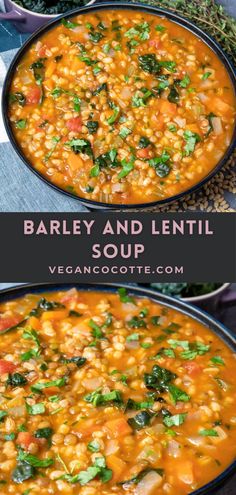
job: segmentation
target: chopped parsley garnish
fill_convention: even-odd
[[[175,405],[178,401],[183,402],[189,402],[190,400],[190,396],[185,392],[174,385],[170,384],[168,386],[168,391],[172,401]]]
[[[118,179],[121,179],[126,177],[134,168],[134,162],[132,161],[128,161],[124,159],[121,162],[122,169],[119,173],[118,175]]]
[[[120,130],[119,135],[122,139],[126,139],[126,137],[128,137],[132,132],[132,130],[124,126],[124,128],[123,126]]]
[[[6,385],[11,387],[14,388],[23,386],[27,384],[28,382],[26,378],[22,374],[18,373],[13,373],[15,374],[9,374],[8,377],[6,384]]]
[[[26,103],[26,97],[21,93],[19,92],[15,92],[17,93],[10,94],[9,97],[9,103],[17,103],[21,106],[23,107]]]
[[[202,436],[217,437],[219,436],[217,431],[213,429],[201,429],[199,432],[200,435]]]
[[[51,142],[52,140],[52,145],[51,149],[45,156],[44,161],[46,162],[50,159],[56,148],[58,143],[59,143],[61,138],[56,136],[53,136]]]
[[[28,414],[33,415],[40,415],[45,413],[45,405],[42,403],[38,403],[31,406],[26,401],[26,409],[28,413]]]
[[[110,125],[113,125],[115,123],[119,116],[120,110],[121,109],[117,106],[112,102],[111,101],[110,106],[113,110],[113,114],[107,119],[107,123]]]
[[[104,483],[110,481],[112,477],[112,471],[106,467],[106,462],[105,457],[101,456],[96,458],[94,464],[85,471],[81,471],[79,474],[75,475],[67,473],[60,478],[63,479],[73,484],[76,483],[80,483],[81,486],[84,486],[97,477]]]
[[[205,72],[202,76],[201,79],[204,80],[208,79],[211,75],[212,73],[208,71],[209,72]]]
[[[144,317],[133,316],[128,322],[128,326],[131,328],[145,328],[148,326],[143,318]]]
[[[26,128],[27,120],[25,119],[21,119],[17,121],[16,120],[15,126],[19,129],[24,129]]]
[[[124,288],[119,288],[118,291],[119,296],[122,303],[131,303],[135,305],[136,305],[136,303],[133,297],[132,297],[127,294],[127,290]]]
[[[222,357],[218,356],[215,356],[211,358],[211,362],[214,364],[222,366],[226,365],[225,364],[224,359],[223,361]]]
[[[166,416],[163,420],[164,425],[168,427],[169,428],[173,426],[179,426],[183,424],[187,416],[187,413],[181,413],[183,414],[178,414],[171,416]]]
[[[4,418],[9,414],[5,411],[1,410],[0,413],[0,423],[3,422]]]
[[[186,74],[183,79],[179,82],[179,86],[183,87],[181,88],[186,88],[190,83],[191,82],[190,77]]]
[[[95,134],[97,132],[99,125],[98,121],[95,121],[89,120],[86,125],[86,126],[88,129],[89,134]]]
[[[96,440],[91,441],[87,446],[87,449],[92,452],[95,453],[100,451],[101,446],[98,440],[94,439]]]

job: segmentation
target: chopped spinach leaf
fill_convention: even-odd
[[[16,387],[20,387],[25,385],[28,383],[26,377],[19,373],[15,373],[13,374],[9,374],[8,377],[6,384],[6,385],[14,388]]]
[[[200,435],[202,436],[217,437],[219,436],[217,431],[213,429],[201,429],[199,432]]]
[[[88,127],[89,134],[95,134],[97,132],[99,125],[98,121],[95,121],[89,120],[86,125],[87,129]]]
[[[72,151],[76,154],[82,153],[87,155],[91,158],[93,158],[93,152],[90,141],[86,139],[73,139],[70,141],[65,143],[66,145],[70,147]]]
[[[178,401],[182,402],[186,402],[190,401],[190,396],[184,391],[180,389],[177,386],[170,384],[168,386],[168,391],[171,398],[174,404],[176,404]]]
[[[21,462],[17,464],[12,474],[11,478],[15,483],[20,484],[29,479],[34,477],[36,473],[36,471],[34,467],[29,464],[25,462]]]
[[[139,413],[134,417],[129,419],[128,420],[128,424],[135,430],[140,430],[144,428],[149,425],[154,414],[154,413],[147,411],[143,411]]]
[[[127,294],[127,290],[124,288],[119,288],[118,291],[119,296],[122,303],[131,303],[135,305],[136,305],[136,303],[133,297],[131,297]]]
[[[150,389],[155,389],[159,391],[159,392],[163,392],[167,390],[170,383],[172,381],[176,378],[176,374],[172,373],[170,370],[163,368],[157,365],[153,365],[152,373],[145,373],[144,378],[144,382],[147,388]]]
[[[89,403],[91,403],[95,406],[100,406],[104,405],[108,403],[112,403],[118,405],[122,404],[123,402],[122,396],[120,391],[115,390],[105,394],[103,394],[98,391],[96,391],[84,397],[85,401]]]
[[[88,450],[94,453],[100,451],[101,446],[98,440],[94,439],[96,440],[91,441],[87,446]]]
[[[53,434],[53,429],[50,427],[43,427],[45,428],[40,428],[36,430],[34,434],[35,438],[43,438],[49,440],[50,440]]]

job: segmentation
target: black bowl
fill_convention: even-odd
[[[0,303],[21,297],[29,293],[34,293],[39,294],[43,292],[48,292],[60,290],[68,290],[74,286],[79,290],[88,291],[115,292],[120,287],[125,287],[130,294],[139,297],[147,297],[155,302],[176,310],[198,321],[207,327],[223,340],[226,345],[234,352],[236,352],[236,339],[233,333],[214,318],[200,309],[175,298],[158,293],[149,289],[137,287],[132,287],[126,284],[76,284],[39,283],[41,284],[28,284],[7,289],[0,291]],[[215,490],[221,487],[236,471],[236,459],[231,465],[216,478],[201,488],[191,493],[191,495],[206,495],[215,494]]]
[[[85,206],[92,209],[120,209],[124,210],[146,208],[157,206],[165,205],[180,199],[186,195],[192,193],[200,188],[214,176],[226,163],[236,146],[236,121],[232,139],[230,144],[224,155],[211,172],[199,182],[190,188],[172,197],[161,200],[148,203],[130,204],[118,204],[104,203],[83,198],[66,191],[59,187],[53,184],[39,172],[34,169],[29,161],[24,156],[14,136],[8,117],[8,96],[9,90],[15,70],[21,58],[27,51],[31,44],[35,42],[39,37],[52,29],[59,24],[62,18],[70,18],[79,14],[91,13],[109,9],[124,10],[122,9],[137,10],[151,14],[164,17],[180,25],[199,37],[203,42],[209,46],[218,57],[226,69],[229,75],[236,95],[236,74],[233,65],[218,43],[201,29],[193,24],[190,20],[168,10],[163,8],[157,8],[137,3],[133,4],[125,2],[113,2],[111,3],[95,4],[82,8],[73,10],[63,15],[59,16],[54,20],[37,30],[24,44],[17,53],[10,66],[4,82],[2,97],[2,105],[3,119],[8,136],[13,147],[20,158],[27,165],[30,170],[46,183],[56,190],[65,194],[70,197],[78,200]]]

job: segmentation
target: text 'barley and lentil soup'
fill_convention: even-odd
[[[201,324],[175,310],[160,305],[148,299],[131,297],[124,288],[115,293],[83,292],[72,290],[38,295],[27,295],[1,304],[0,377],[0,419],[0,472],[1,494],[35,494],[120,495],[185,495],[202,486],[220,474],[236,457],[236,386],[235,382],[236,364],[235,354],[214,334]]]
[[[225,153],[232,137],[235,118],[235,96],[230,78],[223,64],[208,46],[191,32],[169,20],[142,12],[126,10],[108,10],[62,20],[59,25],[48,32],[32,45],[20,62],[14,75],[10,91],[9,117],[15,137],[24,154],[36,170],[57,186],[80,197],[99,202],[114,204],[130,204],[145,203],[167,199],[189,189],[210,173]]]

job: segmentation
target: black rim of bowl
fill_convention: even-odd
[[[137,3],[133,4],[123,2],[118,4],[109,2],[101,4],[93,4],[89,6],[75,9],[59,16],[55,19],[43,26],[30,36],[17,53],[12,62],[8,70],[3,87],[2,98],[2,105],[3,119],[7,134],[12,145],[17,154],[26,166],[38,177],[55,190],[65,195],[78,201],[85,206],[91,209],[124,210],[137,209],[146,209],[157,206],[163,206],[176,201],[190,194],[203,187],[226,163],[230,157],[236,146],[236,121],[231,142],[224,155],[221,159],[207,176],[190,188],[174,196],[160,200],[150,202],[131,204],[107,203],[90,200],[69,192],[54,184],[42,174],[35,169],[28,159],[26,159],[15,138],[8,116],[8,95],[11,83],[17,66],[21,58],[27,51],[31,44],[37,40],[41,35],[46,33],[59,24],[62,18],[71,18],[74,16],[93,12],[111,10],[137,10],[161,17],[165,17],[170,20],[180,25],[200,38],[216,55],[223,64],[229,76],[236,96],[236,74],[233,64],[217,42],[209,35],[189,20],[164,8],[159,8]]]
[[[74,287],[81,291],[94,291],[115,293],[119,287],[125,287],[132,295],[139,297],[147,297],[155,302],[166,306],[181,312],[205,325],[223,341],[232,351],[236,352],[236,339],[234,333],[213,317],[201,309],[179,299],[158,293],[150,289],[132,286],[128,284],[121,284],[117,283],[111,284],[103,284],[91,283],[87,284],[71,283],[49,283],[31,284],[27,284],[1,290],[0,293],[0,303],[10,300],[22,297],[28,293],[32,293],[39,294],[43,292],[54,292],[58,290],[68,290]],[[217,477],[205,485],[191,493],[191,495],[207,495],[225,483],[229,477],[233,475],[236,471],[236,459]]]

